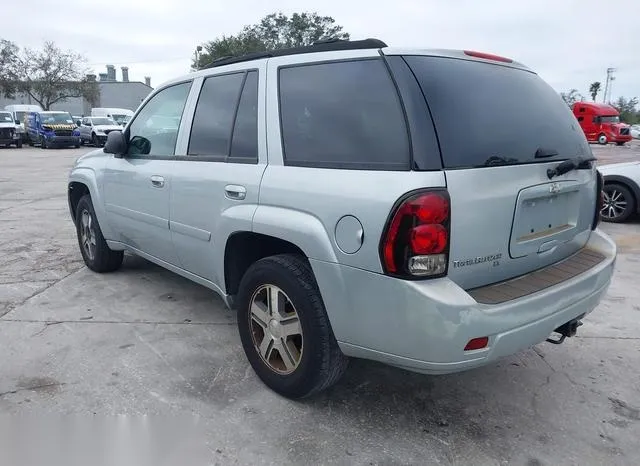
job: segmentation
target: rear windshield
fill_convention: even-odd
[[[590,154],[589,148],[581,128],[571,111],[555,91],[534,73],[509,67],[451,58],[408,56],[406,60],[418,79],[433,116],[441,148],[444,168],[461,168],[542,162]],[[547,155],[557,153],[558,155],[542,158],[535,158],[536,152]]]

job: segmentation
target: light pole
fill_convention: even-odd
[[[610,98],[611,94],[612,84],[616,77],[612,74],[617,70],[615,68],[609,67],[611,68],[607,68],[607,75],[604,93],[603,98],[603,103],[607,103],[610,102]]]

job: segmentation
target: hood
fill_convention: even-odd
[[[118,130],[122,130],[122,126],[118,125],[97,125],[93,127],[99,131],[103,131]]]
[[[14,128],[15,130],[16,126],[15,123],[7,122],[0,122],[0,128]]]
[[[71,124],[48,124],[44,123],[46,124],[42,124],[42,127],[46,129],[55,130],[73,130],[77,128],[75,125]]]
[[[75,160],[74,165],[75,166],[81,165],[82,163],[92,159],[101,157],[105,157],[105,155],[104,151],[101,147],[100,149],[96,149],[89,152],[79,157]]]

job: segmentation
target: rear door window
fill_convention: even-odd
[[[417,78],[431,111],[441,147],[444,168],[464,168],[540,162],[570,158],[580,155],[591,155],[584,135],[574,115],[556,92],[535,73],[505,66],[451,58],[416,56],[406,56],[405,59]],[[555,157],[534,158],[539,148],[559,153]]]
[[[188,155],[197,156],[216,156],[223,160],[228,156],[235,114],[241,89],[245,75],[244,71],[237,73],[213,76],[206,79],[201,90],[193,120],[188,151]]]
[[[382,170],[408,170],[410,166],[410,151],[404,115],[396,89],[382,60],[378,59],[321,63],[284,67],[279,70],[279,92],[282,136],[285,165],[307,167]]]

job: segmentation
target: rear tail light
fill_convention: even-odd
[[[602,174],[596,169],[597,178],[596,189],[596,209],[592,223],[591,229],[594,230],[596,229],[600,221],[601,217],[601,211],[604,205],[604,195],[603,191],[604,185],[604,180]]]
[[[450,235],[450,197],[445,189],[409,193],[399,200],[391,214],[381,240],[380,252],[385,272],[390,275],[405,278],[431,278],[444,276],[447,272]]]

